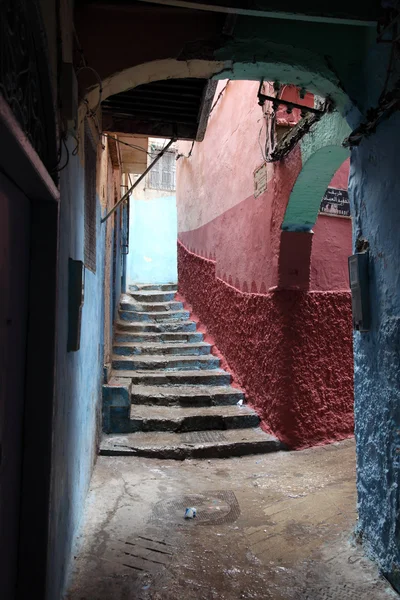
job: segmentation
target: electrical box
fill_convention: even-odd
[[[370,309],[369,286],[369,271],[368,267],[369,259],[369,251],[357,253],[348,258],[350,286],[352,297],[353,328],[358,331],[363,332],[369,331],[370,327]]]
[[[81,261],[69,258],[68,309],[68,334],[67,351],[76,351],[80,349],[81,325],[82,308],[84,301],[85,271],[84,263]]]

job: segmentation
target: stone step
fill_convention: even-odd
[[[141,431],[169,431],[179,433],[192,431],[221,430],[258,427],[260,418],[254,410],[246,406],[241,406],[180,407],[151,406],[134,404],[131,408],[130,419],[130,432]]]
[[[179,342],[167,343],[138,342],[140,343],[126,343],[114,344],[113,349],[114,354],[120,356],[155,355],[167,355],[174,354],[182,356],[187,355],[195,356],[202,355],[209,355],[211,351],[211,345],[205,342],[191,343],[183,343]]]
[[[201,385],[222,386],[231,384],[231,375],[221,369],[214,369],[212,370],[196,370],[164,371],[160,370],[152,371],[116,370],[111,371],[112,384],[116,384],[121,383],[126,385],[129,381],[134,385],[147,385],[151,386],[166,385],[172,384],[173,385]]]
[[[151,291],[143,290],[143,291],[140,290],[136,291],[131,291],[129,294],[132,298],[139,302],[148,302],[152,303],[159,302],[166,302],[173,301],[175,297],[176,292],[175,290],[169,291],[165,291],[149,290]]]
[[[222,458],[277,451],[284,448],[277,438],[264,432],[260,427],[249,429],[232,429],[224,431],[196,431],[184,433],[158,432],[141,432],[126,434],[114,434],[104,435],[100,447],[100,454],[110,456],[138,456],[151,458],[174,459],[182,460],[188,458]]]
[[[171,311],[165,312],[138,312],[130,310],[119,310],[119,314],[122,320],[133,322],[142,322],[140,321],[149,322],[172,321],[187,321],[190,315],[189,311],[181,310]]]
[[[191,406],[196,407],[236,405],[239,400],[244,401],[244,394],[241,390],[228,386],[199,385],[161,385],[157,386],[143,385],[131,385],[131,400],[133,404],[167,406]]]
[[[178,343],[182,342],[191,343],[203,342],[203,334],[199,332],[188,333],[182,332],[166,332],[162,333],[144,332],[135,332],[131,333],[126,331],[115,331],[115,343],[123,343],[127,342],[136,344],[141,342],[166,343]]]
[[[138,291],[176,291],[177,287],[177,283],[168,283],[166,284],[135,284],[129,286],[129,290],[133,292]]]
[[[128,370],[153,371],[158,369],[162,372],[164,370],[185,370],[218,369],[220,365],[220,359],[214,355],[194,356],[166,355],[152,355],[148,356],[144,355],[136,356],[114,356],[112,360],[112,368],[116,370]]]
[[[181,333],[192,332],[196,332],[196,323],[188,320],[184,321],[178,321],[173,320],[156,323],[152,322],[124,321],[117,321],[116,328],[117,332],[121,332],[121,331],[133,333],[154,332],[158,333],[169,332],[177,332]]]
[[[120,309],[123,310],[137,312],[163,312],[178,311],[183,309],[183,303],[178,301],[160,302],[140,302],[131,300],[122,299],[120,303]]]

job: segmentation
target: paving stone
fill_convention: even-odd
[[[173,301],[175,297],[176,292],[174,290],[170,291],[150,290],[140,290],[136,291],[131,291],[129,295],[136,300],[140,302],[164,302]]]
[[[236,405],[239,400],[244,400],[244,395],[242,391],[227,385],[223,386],[204,385],[200,384],[194,385],[161,385],[157,386],[145,385],[131,385],[131,398],[133,404],[168,406],[180,405],[183,406],[215,406]]]
[[[124,294],[121,298],[120,303],[120,307],[124,310],[130,310],[138,312],[157,312],[179,310],[183,310],[183,303],[179,301],[155,302],[148,302],[138,301],[134,300],[130,295]]]
[[[170,370],[179,370],[208,369],[218,368],[220,364],[220,359],[214,355],[196,356],[162,355],[140,355],[138,356],[114,356],[112,360],[113,369],[142,370],[153,370],[157,369],[169,371]]]
[[[169,321],[174,320],[185,321],[189,319],[190,313],[184,310],[165,311],[157,312],[138,312],[131,310],[121,310],[120,308],[119,313],[121,319],[127,321],[142,322],[140,321],[152,322]]]
[[[115,333],[115,342],[119,344],[120,343],[130,342],[135,344],[142,342],[152,342],[154,343],[159,342],[168,344],[173,343],[187,342],[188,343],[197,343],[203,341],[203,334],[199,332],[181,332],[169,331],[157,333],[158,332],[137,332],[121,331],[117,330]]]
[[[156,323],[151,321],[147,322],[125,321],[118,321],[116,324],[116,329],[119,333],[121,331],[136,332],[176,332],[180,333],[189,332],[196,332],[196,323],[190,320],[182,321],[178,321],[174,320],[170,321],[165,321]]]
[[[153,406],[132,404],[130,416],[131,432],[140,431],[159,431],[182,432],[209,430],[223,430],[241,428],[257,427],[259,423],[259,418],[256,412],[248,407],[229,406],[189,407]]]
[[[168,371],[164,370],[146,371],[120,370],[113,370],[111,374],[115,381],[122,381],[130,378],[132,384],[153,385],[182,384],[190,384],[213,385],[222,386],[231,384],[231,375],[220,369],[215,369],[211,370],[196,370]]]
[[[140,291],[172,291],[176,292],[177,288],[177,283],[168,283],[166,284],[142,284],[130,285],[129,288],[131,292]]]
[[[277,438],[264,432],[259,428],[251,429],[232,429],[221,432],[219,436],[215,436],[215,442],[209,436],[209,441],[197,441],[193,431],[190,438],[187,434],[159,432],[154,433],[140,432],[123,435],[113,434],[103,437],[100,447],[100,454],[111,456],[139,456],[151,458],[165,458],[183,460],[187,458],[218,458],[272,452],[282,449],[282,445]]]
[[[174,354],[183,356],[184,355],[209,355],[211,350],[211,345],[205,342],[191,343],[174,342],[172,343],[162,342],[160,343],[144,342],[133,343],[126,342],[113,345],[113,354],[121,356],[144,355],[163,355]]]

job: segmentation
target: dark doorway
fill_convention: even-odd
[[[30,201],[6,177],[0,174],[0,339],[0,423],[0,577],[2,592],[2,598],[6,600],[14,598],[17,572],[18,540],[22,458],[22,444],[25,390],[25,367],[28,309],[30,216]]]

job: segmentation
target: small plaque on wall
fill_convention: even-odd
[[[328,187],[321,202],[319,213],[329,216],[342,217],[350,218],[350,204],[347,190],[345,190]]]
[[[267,163],[264,163],[254,171],[254,197],[257,197],[263,193],[267,188]]]

